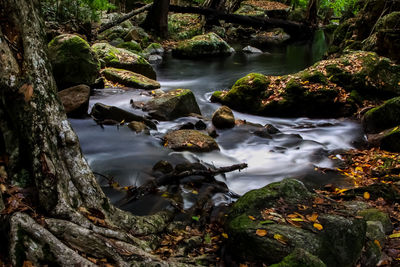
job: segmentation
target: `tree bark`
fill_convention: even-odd
[[[154,0],[154,2],[146,17],[146,18],[142,25],[143,28],[149,30],[153,31],[159,36],[163,38],[166,38],[168,34],[168,14],[169,10],[170,0]]]
[[[318,16],[319,0],[309,0],[307,7],[307,11],[306,16],[307,22],[312,25],[316,25],[317,24]]]
[[[26,258],[37,265],[44,263],[56,263],[63,266],[78,265],[87,267],[91,263],[78,253],[88,254],[96,252],[96,256],[103,257],[122,266],[142,261],[144,256],[149,265],[163,263],[157,257],[148,255],[149,244],[132,236],[161,232],[170,218],[170,214],[165,212],[150,216],[139,217],[115,208],[102,191],[82,154],[77,136],[72,129],[57,95],[57,90],[45,49],[43,26],[34,0],[2,0],[0,8],[0,81],[0,131],[5,141],[5,148],[10,157],[7,165],[8,179],[25,187],[30,187],[37,197],[36,210],[45,216],[46,223],[40,224],[25,213],[16,213],[8,215],[10,227],[9,239],[1,236],[1,240],[9,240],[10,255],[13,265],[20,265]],[[95,234],[98,239],[92,247],[78,246],[76,242],[90,241],[90,237],[81,237],[86,234]],[[173,258],[168,264],[174,264]]]

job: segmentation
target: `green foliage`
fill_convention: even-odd
[[[113,9],[115,7],[107,0],[45,0],[40,2],[41,10],[46,20],[62,22],[68,22],[74,20],[81,23],[95,21],[99,20],[99,15],[101,11],[104,11],[109,9]]]
[[[320,0],[320,8],[328,8],[332,9],[335,15],[336,16],[340,16],[346,12],[350,12],[355,13],[358,11],[357,8],[357,0],[333,0],[335,1],[329,0]]]

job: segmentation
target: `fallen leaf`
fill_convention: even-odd
[[[282,235],[278,234],[275,234],[274,236],[274,240],[275,239],[279,242],[283,244],[287,244],[288,239]]]
[[[375,239],[374,242],[379,248],[380,249],[382,249],[381,245],[379,241]]]
[[[198,216],[192,216],[192,219],[196,221],[199,221],[200,217]]]
[[[31,98],[33,94],[33,88],[31,84],[25,84],[20,87],[19,92],[24,95],[24,98],[25,102],[29,102],[29,101]]]
[[[293,220],[291,221],[298,222],[304,222],[304,220],[300,218],[294,218],[290,220]]]
[[[6,190],[6,186],[4,184],[0,184],[0,189],[1,193],[4,193]]]
[[[322,225],[318,223],[314,223],[313,226],[315,228],[320,231],[323,230],[323,226]]]
[[[33,263],[30,261],[24,261],[22,267],[34,267]]]
[[[389,238],[400,238],[400,233],[395,233],[390,235],[389,234]]]
[[[275,222],[271,220],[263,220],[265,221],[260,221],[260,224],[264,224],[262,225],[267,224],[272,224]]]
[[[261,237],[268,235],[267,234],[267,230],[263,229],[257,229],[256,231],[256,235],[260,236]]]
[[[318,218],[318,214],[314,212],[314,213],[311,214],[313,215],[309,215],[308,214],[307,219],[312,222],[316,222],[316,221]]]
[[[369,192],[364,192],[363,196],[365,200],[366,198],[366,200],[370,199],[370,195]]]
[[[220,235],[226,239],[228,239],[228,234],[224,233],[223,233]]]
[[[249,215],[248,218],[254,221],[257,219],[253,216]]]

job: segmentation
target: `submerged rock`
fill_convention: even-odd
[[[164,146],[178,151],[184,151],[205,152],[209,152],[215,150],[219,150],[219,146],[213,138],[199,131],[195,130],[177,130],[167,133],[163,138]]]
[[[68,88],[59,92],[58,95],[61,101],[68,116],[73,117],[79,117],[86,116],[87,114],[89,104],[90,92],[90,87],[86,85],[80,85]]]
[[[91,112],[90,114],[95,120],[101,124],[103,122],[101,121],[110,120],[120,123],[121,122],[129,122],[133,121],[142,122],[146,125],[152,129],[157,129],[156,125],[151,121],[147,119],[142,116],[137,115],[127,111],[114,106],[111,106],[105,105],[101,103],[96,103],[93,107]]]
[[[281,182],[273,183],[259,189],[250,191],[241,197],[231,208],[227,221],[228,245],[229,253],[240,260],[253,261],[269,264],[279,262],[283,264],[288,261],[286,257],[294,253],[296,247],[307,251],[307,257],[317,264],[316,266],[323,266],[318,258],[328,266],[353,266],[359,258],[364,244],[366,229],[366,224],[364,220],[350,216],[346,217],[334,214],[325,214],[319,210],[317,220],[308,220],[306,215],[299,216],[293,215],[303,223],[299,224],[295,220],[288,223],[292,215],[299,206],[311,207],[316,196],[309,192],[301,182],[291,179],[286,179]],[[297,210],[297,214],[304,213],[310,214],[313,212]],[[276,265],[280,266],[290,266],[288,265]]]
[[[189,40],[180,41],[177,46],[172,50],[172,54],[177,57],[186,58],[196,58],[206,56],[231,55],[235,50],[230,46],[220,37],[214,33],[207,33],[209,34],[200,35],[196,36]]]
[[[161,120],[172,120],[181,117],[188,116],[192,113],[197,114],[201,114],[200,110],[193,93],[187,89],[176,89],[166,93],[156,96],[148,102],[145,105],[143,109],[149,112],[150,115],[155,118]]]
[[[217,109],[214,113],[212,117],[212,122],[215,127],[220,129],[231,128],[235,126],[235,119],[234,115],[232,111],[229,107],[225,106],[221,106],[221,107]]]
[[[151,79],[156,79],[156,74],[152,66],[142,57],[125,49],[113,47],[112,45],[105,43],[95,43],[92,47],[99,59],[104,61],[106,67],[110,67],[119,68],[132,71],[133,72],[141,74]]]
[[[130,87],[149,90],[153,89],[157,89],[160,88],[160,84],[156,81],[139,74],[127,70],[112,68],[107,68],[102,71],[102,75],[108,80],[113,81],[111,82],[116,82],[125,86]]]
[[[88,43],[79,36],[70,34],[65,34],[55,37],[48,45],[48,49],[49,59],[53,68],[53,74],[59,89],[63,89],[72,86],[81,84],[92,85],[99,75],[100,68],[100,64],[95,54]]]
[[[242,51],[246,53],[264,53],[259,49],[251,46],[247,46],[245,47],[244,47]]]

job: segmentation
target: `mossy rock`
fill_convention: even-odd
[[[172,40],[184,40],[189,39],[195,36],[203,34],[203,26],[201,16],[194,14],[184,14],[176,13],[168,15],[168,34]]]
[[[199,131],[195,130],[177,130],[167,133],[163,138],[163,145],[174,150],[179,151],[209,152],[215,150],[219,150],[218,144],[216,142],[213,138]]]
[[[310,71],[303,71],[305,72],[301,73],[301,79],[306,82],[307,81],[314,83],[319,83],[325,85],[328,83],[328,79],[322,72],[318,71],[308,72]]]
[[[146,47],[143,51],[144,54],[153,55],[162,55],[164,53],[164,49],[161,44],[157,43],[151,43],[150,45]]]
[[[239,9],[234,12],[234,14],[247,16],[251,16],[261,18],[267,17],[266,13],[265,12],[262,8],[248,4],[244,4],[242,3]]]
[[[322,262],[319,258],[311,254],[305,250],[301,248],[296,248],[292,253],[287,256],[280,262],[276,264],[270,265],[270,267],[326,267],[326,264]]]
[[[220,56],[229,55],[234,52],[233,48],[226,43],[221,37],[214,33],[207,33],[209,34],[199,35],[192,38],[192,39],[179,42],[178,44],[172,51],[173,56],[181,58],[197,58],[207,56]]]
[[[231,128],[235,126],[235,119],[234,115],[232,111],[229,107],[226,106],[222,106],[215,111],[212,117],[212,122],[215,127],[219,129]]]
[[[288,205],[288,207],[295,207],[299,205],[312,206],[314,195],[307,190],[301,182],[291,179],[286,179],[281,182],[273,183],[263,188],[251,191],[242,196],[232,207],[228,215],[226,227],[228,235],[228,245],[229,253],[239,260],[249,260],[266,264],[276,263],[282,260],[285,264],[284,258],[294,252],[297,247],[316,257],[311,257],[318,266],[323,266],[321,261],[328,266],[353,266],[359,258],[365,241],[366,225],[364,220],[350,216],[346,217],[330,214],[319,213],[318,220],[324,229],[316,230],[312,225],[299,228],[289,224],[279,223],[275,221],[264,221],[262,210],[273,208],[279,209],[280,205]],[[260,230],[265,230],[261,235]]]
[[[377,133],[386,129],[394,127],[400,124],[400,97],[396,97],[387,101],[383,104],[377,107],[370,110],[364,115],[362,119],[362,123],[364,128],[367,133]]]
[[[385,233],[390,233],[393,229],[392,223],[388,214],[384,212],[374,208],[370,208],[372,209],[366,209],[359,212],[358,211],[358,215],[363,217],[365,221],[377,221],[382,223],[383,229]]]
[[[114,39],[118,38],[122,38],[123,39],[129,31],[129,28],[121,25],[118,25],[104,31],[97,36],[97,40],[102,40],[111,41]]]
[[[130,28],[129,33],[128,31],[124,37],[123,37],[125,41],[135,41],[141,44],[142,47],[144,47],[148,45],[150,40],[150,37],[143,28],[136,26],[132,26],[134,27]]]
[[[240,111],[255,112],[259,111],[261,103],[260,95],[267,90],[270,80],[265,75],[257,73],[251,73],[235,82],[232,88],[226,93],[218,92],[218,91],[214,93],[211,100],[220,102],[229,106],[230,107]]]
[[[119,48],[123,48],[129,51],[134,53],[138,53],[142,52],[142,49],[139,43],[135,41],[131,40],[133,41],[123,42],[116,46]]]
[[[153,117],[160,120],[172,120],[181,117],[188,116],[193,113],[196,114],[201,114],[200,109],[197,103],[193,92],[188,89],[176,89],[166,93],[156,96],[144,105],[144,110],[149,111],[149,114]]]
[[[53,68],[53,74],[59,89],[65,89],[65,88],[81,84],[92,85],[99,75],[100,68],[100,64],[95,53],[93,52],[88,43],[77,35],[67,34],[56,36],[48,45],[48,50],[49,58]]]
[[[160,88],[160,84],[158,82],[144,76],[127,70],[112,68],[107,68],[102,71],[102,75],[108,80],[113,81],[111,82],[116,82],[125,86],[130,87],[149,90],[156,89]]]
[[[129,70],[133,72],[141,74],[151,79],[156,80],[156,74],[152,66],[142,57],[123,48],[118,48],[114,47],[109,44],[105,43],[95,43],[92,48],[100,59],[104,61],[107,67],[111,67]]]

